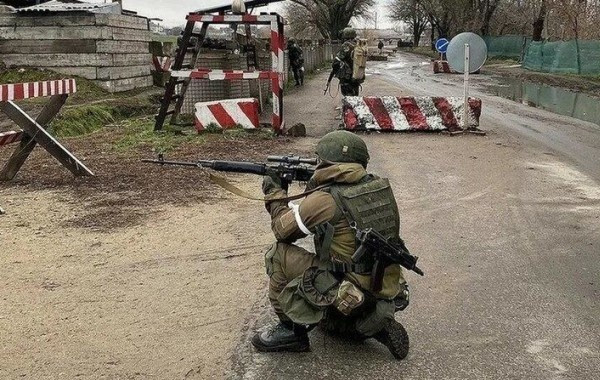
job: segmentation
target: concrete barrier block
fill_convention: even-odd
[[[27,39],[23,40],[17,39],[8,39],[4,40],[0,40],[0,54],[33,54],[56,53],[96,53],[96,42],[93,40],[82,40],[78,39],[68,40],[37,40]]]
[[[153,85],[153,81],[152,76],[149,75],[147,76],[132,78],[128,78],[112,80],[101,80],[95,81],[96,84],[103,88],[112,93],[132,90],[138,88],[142,88],[149,87]]]
[[[343,97],[343,117],[345,129],[352,130],[399,131],[439,131],[444,130],[455,131],[462,130],[463,106],[463,98],[453,97],[404,97],[385,96],[381,97]],[[482,104],[480,99],[474,98],[469,98],[469,127],[478,127]]]
[[[150,65],[136,65],[134,66],[105,67],[97,67],[97,79],[102,80],[110,80],[121,79],[144,76],[150,75],[151,67]]]
[[[111,28],[105,28],[94,26],[73,26],[69,27],[53,26],[42,26],[22,27],[18,26],[16,27],[0,27],[0,39],[37,40],[77,40],[90,39],[95,40],[112,39],[112,32]]]
[[[97,52],[100,53],[127,54],[145,53],[149,53],[149,42],[128,41],[106,40],[102,40],[97,42]]]
[[[245,99],[232,99],[209,102],[201,102],[195,104],[195,122],[196,128],[199,132],[204,130],[211,124],[225,129],[240,126],[247,129],[259,128],[259,107],[258,100],[253,98],[247,98]]]
[[[152,56],[148,53],[142,54],[141,52],[136,54],[112,54],[113,59],[112,64],[106,66],[127,66],[148,65],[152,65]]]
[[[40,68],[51,67],[72,67],[76,64],[83,67],[96,66],[113,66],[113,56],[110,54],[100,54],[94,53],[92,54],[3,54],[0,58],[8,67],[36,67]]]
[[[145,18],[132,16],[113,14],[96,14],[96,25],[103,25],[124,28],[133,29],[148,30],[148,20]]]

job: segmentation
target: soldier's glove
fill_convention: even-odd
[[[270,169],[264,177],[262,186],[262,190],[265,195],[268,195],[279,190],[282,190],[281,180],[275,171],[270,171]]]

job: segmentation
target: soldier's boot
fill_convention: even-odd
[[[386,346],[397,360],[402,360],[408,355],[409,347],[409,337],[403,325],[393,319],[387,321],[384,328],[372,337]]]
[[[252,339],[251,342],[258,351],[265,352],[278,352],[282,351],[299,352],[310,351],[310,344],[308,336],[308,331],[305,327],[290,323],[285,323],[281,322],[276,325],[269,328],[264,331],[256,333]]]

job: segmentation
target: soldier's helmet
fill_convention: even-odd
[[[359,163],[366,168],[370,158],[366,144],[360,137],[353,133],[341,130],[337,130],[327,134],[319,140],[316,149],[316,153],[319,158],[324,161],[336,163]]]
[[[296,42],[294,38],[289,38],[288,41],[288,46],[294,45]]]
[[[342,38],[345,40],[352,40],[356,39],[357,35],[357,34],[356,30],[350,27],[346,27],[342,32]]]

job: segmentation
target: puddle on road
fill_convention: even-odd
[[[512,80],[502,79],[503,84],[486,86],[486,90],[497,96],[500,96],[533,107],[540,108],[552,112],[590,122],[600,125],[600,98],[567,90],[563,88],[549,86],[516,80]]]

